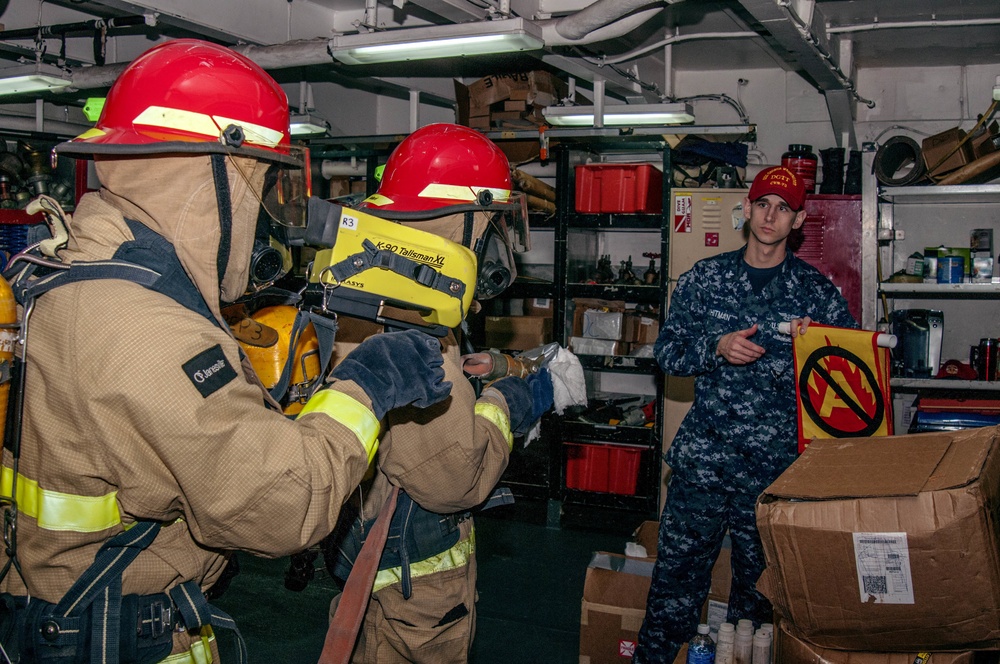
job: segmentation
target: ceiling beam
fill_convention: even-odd
[[[857,145],[853,123],[853,99],[852,86],[838,66],[835,54],[830,55],[823,30],[811,30],[809,26],[822,25],[823,18],[812,0],[792,2],[789,9],[773,0],[738,0],[748,17],[744,17],[753,29],[759,33],[771,49],[818,90],[826,95],[830,118],[838,143],[845,139],[852,147]],[[802,20],[805,25],[800,27],[790,15],[794,11]]]

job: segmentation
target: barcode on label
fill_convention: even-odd
[[[885,576],[863,576],[862,579],[865,592],[873,594],[884,594],[888,592],[887,585],[887,581]]]

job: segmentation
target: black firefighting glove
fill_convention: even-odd
[[[410,405],[425,408],[449,397],[452,383],[444,380],[445,375],[440,343],[438,339],[416,330],[380,333],[370,337],[350,353],[331,373],[332,378],[353,381],[363,389],[372,401],[372,410],[380,421],[390,409]]]

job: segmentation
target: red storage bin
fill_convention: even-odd
[[[628,495],[635,495],[641,456],[641,449],[610,445],[573,443],[565,444],[567,456],[566,467],[566,487],[572,489]]]
[[[576,166],[575,205],[577,213],[662,213],[662,197],[663,177],[661,171],[650,164],[589,164]]]

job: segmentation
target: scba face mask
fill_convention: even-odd
[[[496,297],[513,284],[517,274],[512,241],[513,234],[509,230],[503,214],[493,214],[483,234],[475,243],[474,250],[477,257],[478,269],[475,298],[481,300]]]

